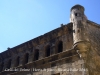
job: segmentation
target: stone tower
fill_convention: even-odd
[[[87,19],[84,13],[84,9],[85,10],[83,6],[79,5],[76,5],[71,8],[70,21],[71,22],[73,23],[73,47],[77,52],[82,60],[83,60],[84,64],[83,63],[82,68],[87,68],[86,65],[87,52],[89,51],[90,45],[87,33],[86,30],[87,32]],[[83,74],[84,75],[84,71]]]
[[[84,62],[83,67],[88,69],[88,71],[89,75],[98,75],[100,74],[99,70],[100,66],[99,62],[100,63],[99,59],[100,59],[99,49],[98,48],[100,47],[96,44],[99,44],[100,42],[97,41],[100,40],[100,32],[99,34],[100,29],[98,28],[100,28],[97,24],[93,24],[92,21],[90,24],[90,22],[87,18],[84,13],[84,9],[85,10],[83,6],[79,5],[76,5],[71,8],[70,21],[71,22],[73,23],[73,47],[77,52],[80,56],[80,60],[81,58]],[[84,73],[82,74],[84,75]]]
[[[76,48],[79,53],[81,58],[81,56],[82,54],[82,57],[86,57],[86,54],[85,53],[87,52],[89,46],[87,45],[89,45],[89,41],[88,36],[86,31],[87,29],[87,19],[84,13],[84,9],[85,10],[83,6],[79,5],[76,5],[71,8],[70,21],[71,22],[73,23],[73,43],[75,50]],[[86,49],[87,47],[87,50]]]

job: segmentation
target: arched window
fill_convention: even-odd
[[[46,57],[50,56],[50,46],[48,46],[50,45],[46,46],[45,51],[45,55]]]
[[[61,41],[60,40],[57,46],[57,51],[58,53],[63,51],[63,42]]]
[[[37,48],[34,52],[34,60],[33,58],[34,61],[39,59],[39,50]]]
[[[26,53],[25,56],[24,64],[27,64],[28,62],[29,57],[29,53]]]
[[[7,67],[9,70],[11,66],[11,61],[13,60],[9,59]]]
[[[20,57],[18,56],[16,60],[16,67],[19,66],[20,61]]]

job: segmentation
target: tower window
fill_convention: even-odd
[[[75,16],[77,16],[77,13],[75,13]]]
[[[34,52],[34,61],[39,59],[39,50],[37,48]]]
[[[25,55],[25,61],[24,62],[25,64],[28,63],[29,55],[27,52]]]
[[[79,17],[80,15],[80,13],[74,13],[76,14],[74,15]]]
[[[48,46],[50,45],[46,46],[45,53],[46,58],[47,57],[50,56],[50,46]]]
[[[78,33],[81,31],[78,29],[77,32]]]

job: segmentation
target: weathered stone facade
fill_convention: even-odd
[[[17,46],[13,48],[7,48],[9,49],[5,51],[1,53],[0,54],[0,75],[98,75],[100,74],[99,70],[100,66],[100,53],[99,49],[100,45],[100,27],[99,25],[88,20],[84,14],[84,7],[83,7],[80,5],[76,5],[71,8],[71,10],[70,23],[69,23],[65,25],[61,25],[61,27],[54,30],[50,32],[33,39]]]

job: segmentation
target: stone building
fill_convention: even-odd
[[[97,24],[87,19],[87,18],[84,13],[84,7],[80,5],[76,5],[72,7],[70,11],[71,12],[70,17],[70,23],[63,25],[62,23],[61,27],[58,28],[45,34],[26,42],[21,44],[17,46],[12,48],[7,48],[9,49],[1,53],[0,54],[0,75],[100,75],[100,26]]]

